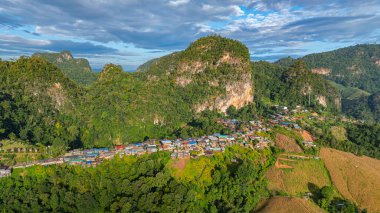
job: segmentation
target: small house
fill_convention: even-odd
[[[114,149],[118,150],[122,150],[126,147],[123,145],[118,145],[114,147],[116,148]]]
[[[11,171],[10,167],[2,166],[0,166],[0,178],[7,177],[11,175]]]

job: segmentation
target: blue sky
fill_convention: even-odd
[[[271,0],[125,0],[3,0],[0,5],[0,58],[5,59],[17,58],[21,55],[30,55],[35,52],[70,50],[75,57],[87,58],[94,69],[100,69],[107,63],[121,64],[127,70],[132,70],[141,64],[151,59],[184,49],[193,41],[200,37],[212,34],[217,34],[242,41],[250,50],[252,60],[274,60],[287,56],[299,57],[310,53],[326,51],[355,44],[380,42],[380,0],[287,0],[283,1]]]

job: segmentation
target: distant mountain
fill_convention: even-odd
[[[301,59],[305,61],[312,72],[318,74],[331,81],[330,83],[341,92],[342,98],[342,106],[343,112],[354,117],[367,120],[380,119],[376,111],[373,106],[380,105],[380,100],[379,100],[370,95],[379,92],[380,92],[380,45],[376,44],[363,44],[339,49],[332,51],[307,55]],[[288,57],[278,60],[275,64],[287,67],[294,63],[296,59]]]
[[[307,55],[301,59],[305,61],[310,69],[315,73],[325,76],[328,79],[347,87],[354,87],[372,93],[380,91],[380,45],[376,44],[363,44],[339,49],[332,51]],[[288,66],[295,60],[289,57],[277,61],[276,64]]]
[[[303,105],[316,108],[320,107],[329,108],[335,111],[341,109],[341,96],[336,88],[332,86],[329,82],[319,75],[312,73],[310,69],[307,68],[305,63],[301,60],[295,61],[289,66],[282,66],[267,62],[252,62],[253,72],[253,76],[255,87],[255,102],[283,104],[289,106]]]
[[[72,54],[68,51],[63,51],[59,53],[36,53],[31,56],[34,57],[38,57],[43,58],[57,66],[67,77],[76,82],[80,84],[87,85],[92,83],[97,79],[91,68],[87,59],[83,59],[81,58],[77,59],[73,58]]]

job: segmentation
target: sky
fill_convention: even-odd
[[[8,60],[17,58],[21,55],[29,56],[36,52],[58,52],[64,50],[70,50],[75,57],[88,59],[95,70],[101,69],[106,63],[121,64],[125,70],[132,70],[147,61],[173,52],[185,49],[193,40],[212,34],[216,34],[241,41],[249,48],[252,60],[264,60],[273,61],[286,56],[299,57],[311,53],[327,51],[356,44],[380,42],[380,0],[238,0],[32,0],[1,0],[0,7],[0,58]]]

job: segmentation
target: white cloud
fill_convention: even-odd
[[[17,43],[15,44],[33,45],[42,46],[51,44],[52,43],[48,40],[32,39],[26,39],[18,36],[12,35],[0,35],[0,41],[6,43],[13,44]]]
[[[198,28],[198,33],[197,31],[196,35],[204,33],[214,33],[215,31],[209,26],[205,24],[198,23],[194,25],[196,26],[194,27]]]
[[[190,0],[171,0],[170,2],[169,0],[169,5],[172,6],[178,6],[186,4],[190,2]]]
[[[324,40],[330,42],[343,42],[347,40],[359,42],[364,42],[366,38],[379,39],[379,31],[374,33],[380,24],[380,5],[379,0],[356,1],[348,0],[288,0],[284,1],[274,0],[142,0],[80,0],[51,1],[41,0],[3,0],[0,7],[0,26],[8,34],[12,35],[25,36],[25,46],[31,43],[42,44],[50,39],[78,41],[86,41],[107,46],[108,41],[120,43],[120,47],[116,46],[111,47],[120,50],[127,44],[133,44],[139,48],[173,51],[183,49],[192,41],[202,36],[212,33],[216,33],[240,40],[246,44],[251,50],[270,49],[277,49],[284,46],[291,46],[293,41],[301,43]],[[29,33],[26,37],[24,29],[32,32],[34,27],[35,34]],[[130,60],[132,56],[124,56],[126,61]],[[353,16],[350,20],[345,16]],[[92,52],[99,51],[95,47]],[[31,37],[36,39],[30,41]]]

